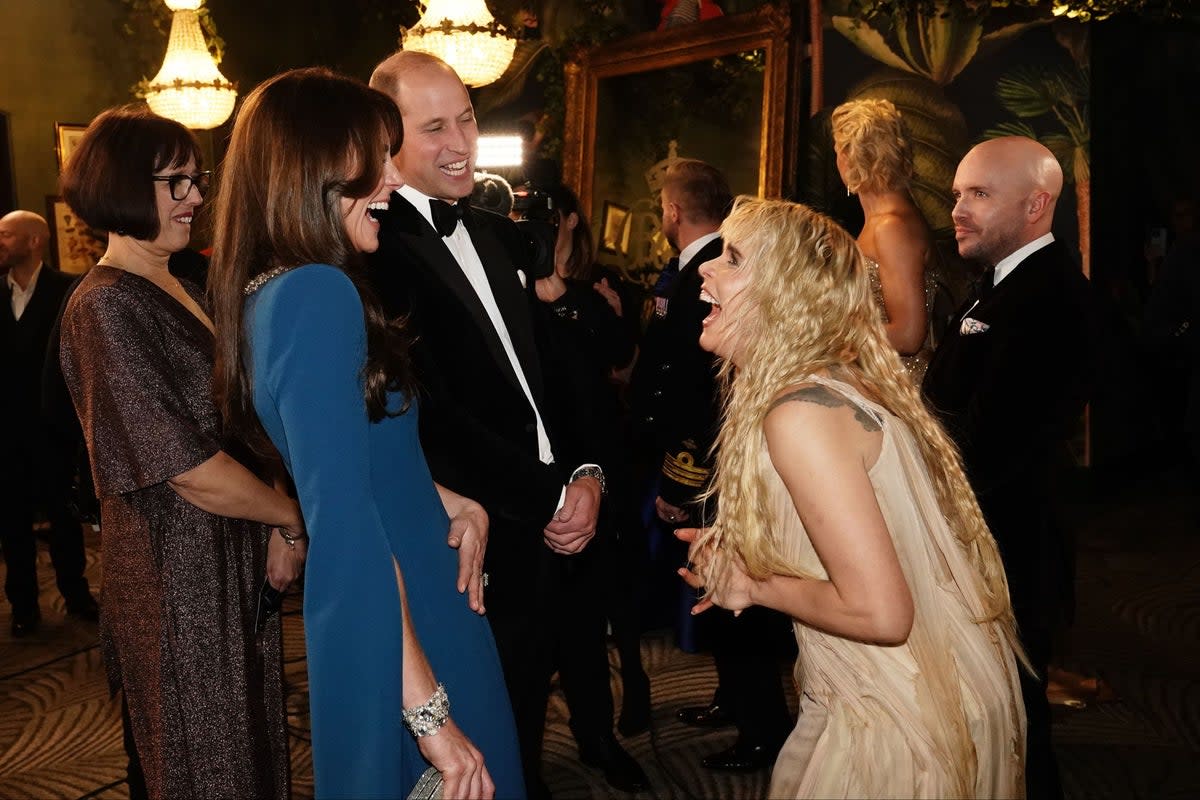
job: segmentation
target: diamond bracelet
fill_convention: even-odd
[[[444,685],[439,682],[433,695],[423,705],[408,709],[402,709],[402,718],[405,725],[415,737],[419,738],[435,734],[444,726],[448,719],[450,707],[448,698]]]

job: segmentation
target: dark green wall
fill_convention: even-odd
[[[85,123],[101,110],[115,104],[131,100],[130,87],[140,77],[124,55],[117,26],[122,10],[120,0],[0,0],[0,109],[9,114],[12,165],[18,206],[45,214],[45,195],[57,193],[57,168],[54,144],[54,122]]]

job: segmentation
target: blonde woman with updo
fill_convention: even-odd
[[[849,234],[829,219],[800,204],[741,197],[721,229],[724,253],[701,267],[703,299],[712,304],[699,343],[720,357],[724,411],[712,494],[721,498],[712,528],[682,531],[692,563],[679,574],[703,595],[694,614],[716,605],[738,613],[755,604],[791,615],[800,651],[796,671],[801,713],[774,766],[769,797],[1022,797],[1025,719],[1018,680],[1018,642],[1000,556],[963,472],[959,455],[902,371],[872,298],[865,259]]]
[[[836,107],[831,118],[838,171],[849,192],[857,195],[866,219],[856,242],[866,257],[873,296],[883,315],[888,340],[919,387],[932,354],[929,319],[934,295],[933,259],[935,254],[932,235],[910,193],[909,184],[914,171],[910,135],[899,111],[890,101],[882,99],[853,100]]]

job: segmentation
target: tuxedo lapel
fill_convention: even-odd
[[[493,324],[476,292],[442,238],[423,216],[401,195],[394,193],[389,206],[390,226],[415,255],[414,263],[410,268],[426,270],[456,296],[476,325],[494,361],[519,391],[520,384]],[[497,282],[489,272],[488,278],[515,346],[517,338],[503,303],[497,293]],[[518,349],[518,355],[528,379],[532,380],[526,360]],[[476,240],[476,247],[487,272],[489,258],[480,250]]]
[[[1055,261],[1063,256],[1060,251],[1061,244],[1054,242],[1029,255],[1012,269],[998,285],[982,288],[978,304],[970,314],[972,318],[993,325],[999,322],[1003,325],[1024,324],[1019,318],[1027,298],[1041,293],[1056,269]],[[991,269],[983,275],[985,280],[991,280],[994,273]]]
[[[699,251],[685,264],[680,264],[679,273],[672,287],[672,299],[684,284],[691,282],[700,265],[719,256],[723,249],[722,239],[717,238],[707,244]],[[699,286],[699,280],[695,284]]]
[[[12,292],[8,286],[6,277],[0,275],[0,302],[3,306],[0,316],[15,326],[31,329],[42,319],[56,315],[62,296],[60,292],[56,292],[58,274],[47,265],[43,264],[37,283],[24,309],[20,321],[14,316],[12,308]]]
[[[509,257],[496,237],[490,234],[478,220],[468,228],[473,243],[479,256],[517,357],[535,400],[542,397],[542,382],[536,347],[533,338],[529,303]],[[507,355],[502,353],[504,360],[508,364]]]
[[[22,321],[28,320],[29,322],[56,315],[61,298],[61,293],[56,292],[53,284],[56,276],[50,273],[50,267],[43,265],[42,271],[39,275],[38,282],[22,316]],[[10,297],[10,310],[11,308],[11,295]]]

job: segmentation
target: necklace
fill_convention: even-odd
[[[265,272],[261,273],[248,281],[243,290],[244,296],[250,296],[272,279],[289,271],[295,268],[292,266],[279,266]]]

